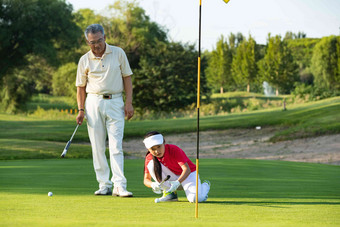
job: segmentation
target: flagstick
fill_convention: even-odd
[[[195,213],[195,218],[198,218],[198,186],[199,162],[199,118],[200,114],[199,110],[200,106],[200,81],[201,61],[201,10],[202,0],[199,0],[199,37],[198,64],[198,70],[197,89],[197,148],[196,167],[196,186]]]

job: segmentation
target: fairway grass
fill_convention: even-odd
[[[212,186],[207,203],[199,203],[199,218],[195,219],[195,206],[187,201],[183,192],[179,191],[179,202],[155,204],[154,199],[158,196],[143,185],[143,160],[125,160],[125,171],[128,182],[128,189],[134,193],[134,198],[123,198],[108,196],[94,196],[93,193],[97,187],[91,159],[51,159],[47,160],[30,160],[0,161],[0,226],[7,226],[340,226],[340,166],[292,162],[233,159],[200,159],[200,178],[210,180]],[[46,196],[49,191],[55,194],[51,197]]]
[[[340,97],[336,97],[325,100],[293,106],[289,106],[289,111],[276,110],[266,111],[256,111],[249,113],[232,114],[224,116],[218,116],[202,117],[200,121],[200,131],[213,130],[223,130],[235,128],[242,129],[256,128],[256,126],[277,128],[275,135],[269,140],[272,142],[317,136],[331,134],[340,134]],[[46,120],[38,118],[19,115],[12,115],[0,113],[0,160],[27,159],[35,159],[58,158],[73,132],[76,125],[74,120]],[[124,139],[138,138],[142,139],[145,132],[156,130],[161,132],[165,135],[176,134],[196,131],[197,119],[191,118],[137,121],[127,121],[124,135]],[[67,155],[71,158],[91,158],[91,149],[89,142],[86,125],[84,123],[78,130],[74,138],[70,149],[73,151]]]

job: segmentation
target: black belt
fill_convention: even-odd
[[[121,95],[121,93],[116,93],[118,94],[103,94],[103,99],[111,99],[116,97],[120,97]]]

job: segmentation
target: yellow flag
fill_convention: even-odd
[[[231,0],[222,0],[226,3],[227,3]]]

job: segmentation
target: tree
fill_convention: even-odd
[[[26,64],[25,55],[32,53],[42,56],[54,65],[58,59],[56,57],[58,51],[68,49],[74,47],[77,42],[80,30],[73,22],[72,9],[72,5],[68,4],[61,0],[2,0],[0,8],[1,15],[0,26],[0,54],[7,57],[0,61],[0,78],[4,76],[7,71],[11,69]]]
[[[86,42],[84,32],[87,27],[92,24],[105,24],[109,19],[101,15],[96,14],[93,10],[85,8],[86,9],[80,9],[74,13],[74,21],[79,28],[81,28],[82,33],[79,39],[80,46],[73,52],[75,58],[74,62],[78,62],[81,56],[90,50],[89,46]]]
[[[322,38],[320,42],[315,45],[312,58],[311,67],[312,72],[314,76],[314,84],[319,88],[335,90],[340,88],[340,37],[332,36]]]
[[[298,72],[297,74],[298,67],[294,60],[286,41],[282,41],[280,36],[271,37],[269,33],[268,40],[268,45],[266,54],[260,64],[261,73],[266,81],[273,86],[276,90],[276,95],[278,95],[280,90],[285,93],[289,93],[293,89],[293,85],[298,79]]]
[[[288,48],[291,50],[294,60],[297,64],[299,67],[299,73],[300,81],[307,84],[312,84],[314,79],[313,80],[313,75],[310,69],[311,65],[311,61],[313,53],[314,46],[320,41],[320,39],[312,38],[299,38],[301,39],[297,39],[287,40],[288,44]]]
[[[86,8],[84,9],[80,9],[74,13],[74,20],[79,28],[83,31],[90,25],[93,24],[100,24],[104,21],[104,17],[95,13],[93,10]],[[84,33],[82,37],[83,39],[84,37]]]
[[[257,61],[256,56],[258,56],[258,54],[256,54],[256,43],[254,39],[250,36],[249,36],[248,40],[249,41],[245,40],[237,47],[236,53],[233,59],[232,64],[232,69],[234,80],[235,80],[237,84],[241,85],[245,84],[247,87],[247,92],[250,92],[250,84],[254,82],[255,82],[257,75]]]
[[[158,41],[156,47],[148,50],[141,58],[140,65],[140,69],[136,70],[133,77],[134,93],[135,98],[134,99],[135,105],[141,114],[147,110],[158,112],[168,112],[180,109],[195,102],[197,91],[197,68],[196,70],[197,63],[196,61],[197,53],[194,49],[193,45],[183,45],[175,42],[167,43]],[[204,77],[202,82],[204,90]]]
[[[1,100],[0,111],[10,113],[17,112],[18,109],[25,109],[25,105],[19,105],[23,104],[30,98],[34,91],[34,84],[33,80],[29,77],[27,75],[25,68],[23,66],[12,69],[12,74],[9,76],[5,75],[2,79],[1,96]]]
[[[237,46],[242,43],[245,38],[242,33],[238,32],[236,35],[232,33],[230,33],[230,35],[228,37],[230,49],[235,50],[236,50]]]
[[[121,47],[126,53],[129,59],[130,64],[132,68],[139,68],[139,61],[144,52],[151,48],[155,47],[157,41],[168,42],[167,35],[167,31],[166,31],[156,23],[151,21],[149,17],[146,14],[144,9],[140,7],[136,2],[116,1],[113,5],[109,6],[109,12],[111,13],[112,17],[103,22],[103,24],[107,38],[107,42]]]
[[[299,31],[298,34],[292,33],[294,32],[288,31],[290,32],[286,32],[284,39],[285,40],[300,39],[306,38],[306,34],[303,32]]]
[[[53,75],[53,95],[62,96],[71,96],[75,101],[76,99],[76,89],[75,85],[77,69],[77,65],[73,62],[62,65],[63,66],[59,67],[58,69]]]
[[[69,52],[78,44],[79,35],[81,34],[79,29],[73,21],[72,6],[66,3],[62,0],[2,0],[0,7],[0,56],[2,56],[0,63],[0,89],[4,90],[0,98],[4,109],[8,108],[14,110],[20,107],[25,100],[18,97],[19,93],[27,93],[28,98],[33,92],[27,89],[32,89],[31,85],[22,87],[19,82],[21,79],[15,72],[27,65],[28,61],[27,55],[30,54],[44,58],[50,64],[54,66],[70,60]],[[35,75],[24,75],[28,77]]]
[[[54,71],[53,67],[48,64],[44,58],[32,54],[28,54],[25,59],[29,64],[25,66],[16,67],[10,74],[5,75],[2,79],[3,84],[2,87],[2,91],[0,95],[1,99],[1,106],[0,110],[9,113],[16,112],[18,109],[25,110],[26,108],[25,104],[35,92],[43,92],[47,93],[50,91],[52,83],[52,75]]]
[[[220,94],[224,92],[224,88],[231,88],[234,83],[231,72],[231,65],[233,56],[231,48],[225,40],[223,36],[221,36],[216,45],[216,49],[212,51],[208,61],[208,66],[205,71],[207,77],[207,81],[210,87],[220,90]]]
[[[55,71],[55,67],[51,66],[46,60],[46,59],[40,56],[30,54],[25,57],[25,59],[27,59],[28,64],[20,68],[25,72],[22,72],[23,76],[25,74],[28,80],[31,80],[32,84],[31,88],[33,93],[39,92],[40,93],[49,93],[52,89],[52,75]]]

